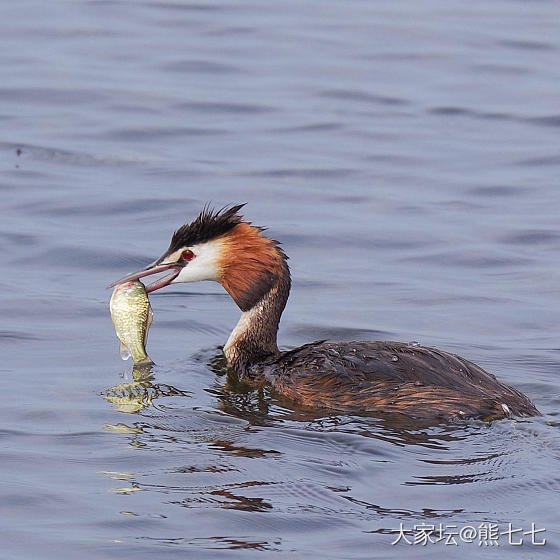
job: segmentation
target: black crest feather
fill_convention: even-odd
[[[195,219],[190,224],[186,224],[177,229],[172,237],[168,253],[172,253],[180,248],[206,242],[225,234],[242,221],[242,216],[236,214],[246,203],[222,208],[217,211],[206,206]]]

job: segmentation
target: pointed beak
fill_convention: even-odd
[[[108,285],[107,288],[112,288],[120,284],[142,278],[151,275],[167,271],[171,273],[146,286],[146,292],[149,293],[168,285],[177,277],[183,267],[182,265],[175,263],[159,264],[162,259],[158,259],[158,260],[139,271],[130,274]]]

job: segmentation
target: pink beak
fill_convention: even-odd
[[[120,284],[165,271],[171,271],[171,273],[152,283],[146,287],[146,292],[149,293],[168,285],[178,276],[183,267],[180,265],[175,263],[173,264],[161,264],[159,265],[153,264],[140,271],[130,274],[108,285],[107,288],[112,288]]]

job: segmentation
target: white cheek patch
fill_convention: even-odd
[[[219,276],[218,263],[221,250],[221,246],[219,242],[215,241],[210,241],[205,243],[188,247],[194,252],[195,256],[180,272],[176,278],[171,283],[192,282],[206,280],[210,280],[219,281]],[[179,258],[181,253],[185,248],[177,252],[177,258]]]

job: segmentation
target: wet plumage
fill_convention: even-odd
[[[276,391],[305,406],[328,408],[344,411],[381,413],[401,413],[415,418],[451,420],[474,417],[488,419],[501,418],[514,415],[525,416],[539,414],[530,400],[518,391],[499,382],[496,378],[475,364],[454,354],[416,344],[387,341],[363,341],[359,342],[314,342],[278,355],[248,369],[246,376],[254,383],[269,382]]]

